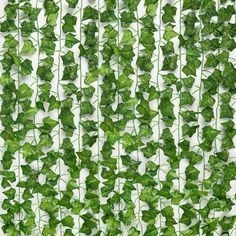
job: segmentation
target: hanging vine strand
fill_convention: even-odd
[[[0,10],[0,173],[1,192],[0,197],[0,235],[16,236],[33,235],[53,236],[113,235],[144,236],[198,236],[235,235],[236,231],[236,166],[235,129],[236,87],[236,13],[236,0],[98,0],[94,1],[82,0],[2,0]]]

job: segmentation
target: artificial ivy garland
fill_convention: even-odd
[[[1,235],[18,236],[26,235],[63,236],[92,235],[165,236],[234,235],[236,231],[235,195],[236,183],[235,115],[236,71],[235,63],[236,41],[236,0],[180,0],[176,1],[154,0],[94,0],[90,1],[76,0],[9,0],[1,3],[0,20],[1,66],[0,71],[1,99],[1,156],[0,160],[1,190]]]

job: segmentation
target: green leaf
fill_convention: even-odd
[[[61,110],[61,114],[60,112],[59,118],[60,118],[63,125],[64,130],[67,136],[72,136],[73,132],[75,128],[74,121],[74,115],[70,110],[70,109],[66,107],[62,107]]]
[[[176,12],[177,8],[168,3],[163,7],[164,13],[162,16],[162,20],[164,23],[175,22],[174,19],[175,14],[176,16]]]
[[[162,97],[160,101],[159,108],[161,112],[163,119],[167,126],[172,126],[175,119],[174,111],[173,110],[174,106],[170,100],[170,99],[172,95],[172,91],[170,95],[168,93],[164,96]]]
[[[83,142],[83,146],[89,145],[87,146],[91,147],[96,143],[98,135],[97,137],[97,135],[95,136],[91,136],[88,134],[84,134],[82,137]]]
[[[74,59],[74,53],[71,51],[67,51],[67,53],[65,55],[61,56],[63,63],[63,65],[67,65],[71,64],[75,62]]]
[[[86,6],[83,10],[84,14],[83,12],[83,17],[82,19],[84,20],[91,19],[95,20],[98,19],[98,13],[97,9],[93,8],[92,7],[88,5],[89,6]]]
[[[162,70],[169,70],[174,71],[177,67],[177,55],[172,55],[174,56],[168,56],[164,58]]]
[[[29,39],[28,39],[24,41],[24,44],[21,50],[21,53],[24,54],[33,54],[36,50],[36,49],[33,44],[31,40]]]
[[[180,95],[180,106],[187,105],[192,105],[195,99],[194,98],[189,91],[183,91],[185,92],[181,92]]]
[[[151,72],[151,70],[152,70],[154,66],[149,57],[141,56],[139,56],[137,60],[137,63],[136,63],[139,67],[140,69],[144,71]]]
[[[186,168],[185,172],[187,181],[190,180],[197,180],[198,178],[198,176],[200,172],[198,169],[193,166],[190,166],[190,165]]]
[[[5,41],[3,45],[4,48],[16,48],[18,44],[18,41],[10,34],[9,34],[5,36],[4,35]]]
[[[19,91],[18,89],[17,95],[19,99],[31,97],[33,93],[33,89],[30,88],[26,83],[22,83],[19,87]]]
[[[162,51],[164,56],[166,56],[170,54],[172,54],[176,51],[174,51],[174,46],[173,42],[169,41],[163,46],[161,46]]]
[[[12,79],[9,72],[6,72],[2,74],[0,78],[0,84],[4,86],[9,85],[12,83]]]
[[[89,175],[88,177],[87,175],[86,182],[86,186],[88,190],[90,190],[88,189],[94,190],[98,189],[99,184],[99,180],[94,176],[93,175]]]
[[[69,33],[67,34],[66,35],[65,42],[65,46],[69,48],[71,48],[80,41],[77,39],[76,38],[74,34],[70,33]]]
[[[180,114],[186,122],[188,122],[197,121],[196,114],[196,112],[189,110],[184,111],[180,112]]]
[[[200,104],[201,107],[206,107],[210,106],[208,107],[213,107],[214,103],[215,103],[215,99],[211,96],[209,92],[206,92],[202,94],[202,98]]]
[[[88,115],[86,114],[92,115],[94,113],[95,109],[92,104],[88,101],[83,101],[80,106],[80,114],[83,115]]]
[[[47,55],[53,55],[55,51],[56,46],[54,42],[52,41],[50,41],[46,38],[42,38],[41,41],[40,51],[45,51]]]
[[[133,45],[136,41],[136,40],[133,35],[131,31],[130,30],[126,30],[128,31],[125,31],[122,38],[120,43],[126,45]]]
[[[74,226],[74,220],[72,216],[65,216],[67,217],[63,218],[61,222],[63,226],[68,226],[66,227],[73,228]]]
[[[78,5],[78,0],[66,0],[69,6],[69,7],[74,8],[76,8],[77,3]]]
[[[218,64],[219,62],[215,56],[215,55],[211,53],[209,54],[208,54],[206,58],[207,58],[207,60],[205,64],[204,63],[204,67],[211,67],[215,68]]]
[[[124,0],[124,4],[128,7],[130,11],[135,11],[137,8],[139,4],[140,0]]]
[[[232,118],[234,117],[235,109],[230,106],[230,105],[226,103],[222,103],[220,106],[220,118]]]
[[[119,76],[117,83],[117,89],[121,90],[120,89],[130,88],[132,86],[133,82],[134,81],[127,76],[123,74]]]
[[[20,73],[22,76],[26,76],[31,74],[33,70],[32,63],[33,62],[27,59],[25,59],[21,64]]]
[[[35,26],[35,23],[31,21],[27,22],[28,21],[23,21],[21,24],[21,32],[23,37],[29,37],[31,33],[36,32],[34,31],[38,31],[37,30]]]
[[[157,148],[160,146],[159,143],[153,142],[155,141],[151,141],[146,144],[147,145],[146,147],[141,149],[142,153],[143,151],[144,157],[149,158],[156,154]]]
[[[173,38],[179,35],[173,30],[173,25],[169,24],[165,27],[165,32],[163,36],[166,41],[169,41]]]
[[[202,116],[204,117],[205,121],[210,122],[214,117],[214,115],[213,108],[208,106],[209,107],[204,108],[201,113]]]
[[[77,79],[78,65],[76,64],[74,65],[67,66],[64,68],[62,80],[73,80]]]
[[[71,15],[71,14],[68,13],[63,17],[64,23],[62,27],[64,33],[75,32],[74,26],[76,23],[77,19],[76,17]]]
[[[115,14],[114,10],[107,10],[103,11],[100,15],[100,21],[103,22],[113,22],[117,20],[117,18]]]

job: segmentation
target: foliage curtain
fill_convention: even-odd
[[[0,0],[0,174],[0,235],[19,236],[27,235],[62,236],[95,235],[161,236],[236,235],[236,151],[235,147],[236,67],[236,0],[43,0]]]

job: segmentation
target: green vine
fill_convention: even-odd
[[[236,34],[236,15],[235,0],[179,0],[174,2],[163,0],[101,0],[94,1],[72,0],[43,0],[31,1],[8,0],[2,3],[0,11],[0,88],[1,153],[0,164],[1,196],[0,235],[19,236],[27,235],[60,236],[94,235],[163,236],[234,235],[236,231],[235,196],[236,167],[235,156],[235,116],[236,70],[235,66]]]

